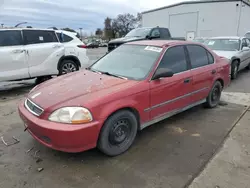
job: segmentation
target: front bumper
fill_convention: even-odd
[[[18,107],[19,114],[25,125],[25,127],[34,138],[42,144],[50,148],[61,151],[73,153],[80,152],[90,149],[95,148],[97,143],[99,132],[100,122],[96,121],[87,124],[75,125],[65,124],[53,122],[46,120],[40,118],[30,113],[25,107],[23,102],[21,102]]]

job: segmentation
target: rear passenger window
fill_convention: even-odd
[[[207,51],[208,60],[209,64],[213,64],[214,62],[214,58],[211,53]]]
[[[184,48],[183,46],[178,46],[176,47],[172,47],[167,50],[160,63],[158,68],[166,68],[170,69],[175,73],[179,73],[187,70],[187,66],[186,57],[185,53]]]
[[[25,44],[34,44],[45,43],[58,42],[58,40],[54,31],[50,31],[34,30],[24,30],[23,33]]]
[[[0,31],[0,47],[9,46],[13,46],[22,45],[22,40],[21,31],[13,30],[8,30],[6,31]]]
[[[59,33],[57,33],[57,35],[61,43],[69,42],[73,40],[73,38],[65,34]]]
[[[209,63],[207,52],[208,51],[204,48],[200,46],[196,45],[188,45],[187,48],[189,55],[192,67],[192,68],[196,68],[208,65]]]

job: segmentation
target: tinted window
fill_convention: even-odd
[[[250,40],[248,39],[246,39],[247,46],[250,46]]]
[[[151,36],[154,37],[159,37],[160,36],[160,32],[158,28],[156,28],[152,30]]]
[[[22,45],[22,40],[21,31],[7,30],[9,31],[0,31],[0,46],[13,46]]]
[[[162,28],[160,29],[161,35],[161,37],[164,38],[170,38],[170,34],[168,29],[164,29]]]
[[[61,33],[57,33],[58,38],[60,42],[64,43],[65,42],[69,42],[73,40],[73,38],[65,34],[63,34],[63,36],[61,36],[62,34]]]
[[[247,47],[248,46],[246,40],[247,39],[242,39],[242,48],[245,47]]]
[[[214,62],[214,58],[211,53],[207,51],[207,53],[209,64],[213,64]]]
[[[23,32],[25,44],[34,44],[43,43],[58,42],[58,40],[56,36],[54,31],[50,31],[34,30],[24,30]]]
[[[170,69],[175,73],[179,73],[187,70],[187,66],[186,57],[185,53],[184,48],[183,46],[178,46],[176,47],[172,47],[167,50],[162,59],[161,63],[160,63],[158,68],[166,68]]]
[[[149,46],[135,45],[122,45],[106,55],[95,63],[91,68],[93,71],[106,72],[116,75],[122,76],[130,79],[137,80],[141,80],[145,78],[151,70],[152,67],[155,63],[161,54],[162,48],[158,47]]]
[[[189,54],[191,62],[192,68],[196,68],[201,67],[207,65],[208,65],[208,61],[207,50],[206,51],[203,47],[196,45],[191,45],[187,46],[187,47]]]

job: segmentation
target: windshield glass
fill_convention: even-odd
[[[141,28],[137,29],[134,29],[127,34],[126,37],[145,37],[150,34],[149,33],[151,30],[151,28]]]
[[[250,39],[250,32],[249,32],[245,34],[245,37]]]
[[[98,71],[103,73],[107,72],[114,75],[123,77],[134,80],[141,80],[145,78],[149,73],[152,67],[161,54],[162,48],[158,47],[137,45],[122,45],[111,52],[102,58],[89,68],[91,69],[89,70]]]
[[[213,50],[228,51],[235,51],[240,49],[240,40],[238,39],[209,39],[207,40],[206,40],[204,44],[209,47],[209,48]]]

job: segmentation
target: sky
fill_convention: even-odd
[[[59,28],[63,28],[68,27],[75,29],[83,28],[83,31],[88,33],[93,32],[98,28],[104,28],[104,19],[107,17],[115,18],[119,14],[126,13],[130,13],[136,15],[136,13],[180,2],[183,0],[0,0],[0,24],[3,24],[7,26],[13,26],[21,22],[29,22],[25,25],[29,25],[33,27],[46,28],[54,26]]]

